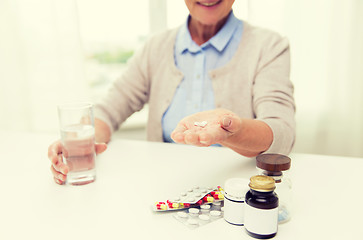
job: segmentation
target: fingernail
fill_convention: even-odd
[[[64,178],[62,174],[59,174],[57,178],[61,181],[65,181],[64,180],[63,178]]]
[[[227,117],[225,117],[224,119],[223,117],[222,125],[223,123],[223,127],[229,127],[231,124],[231,119]]]

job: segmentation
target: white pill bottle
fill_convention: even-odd
[[[231,178],[226,181],[224,187],[225,192],[224,201],[224,219],[229,223],[235,225],[244,226],[244,214],[245,196],[249,189],[249,180],[242,178]]]

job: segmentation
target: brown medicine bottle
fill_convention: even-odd
[[[246,194],[245,200],[244,219],[244,224],[246,232],[252,237],[260,239],[266,239],[273,238],[277,234],[278,224],[278,205],[279,201],[277,195],[274,191],[275,187],[275,183],[274,179],[268,176],[261,175],[257,175],[250,178],[250,185],[249,183],[250,190]]]

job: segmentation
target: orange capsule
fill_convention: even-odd
[[[167,208],[168,207],[164,204],[156,204],[156,208],[159,210],[166,210]]]
[[[209,203],[214,201],[214,198],[212,196],[208,195],[204,197],[203,200],[205,202],[209,202]]]
[[[224,195],[221,193],[213,195],[214,199],[218,199],[219,200],[224,199]]]

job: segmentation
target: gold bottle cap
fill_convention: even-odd
[[[250,180],[249,187],[254,190],[258,191],[267,192],[273,191],[275,188],[275,180],[271,177],[263,175],[257,175],[250,178]]]

